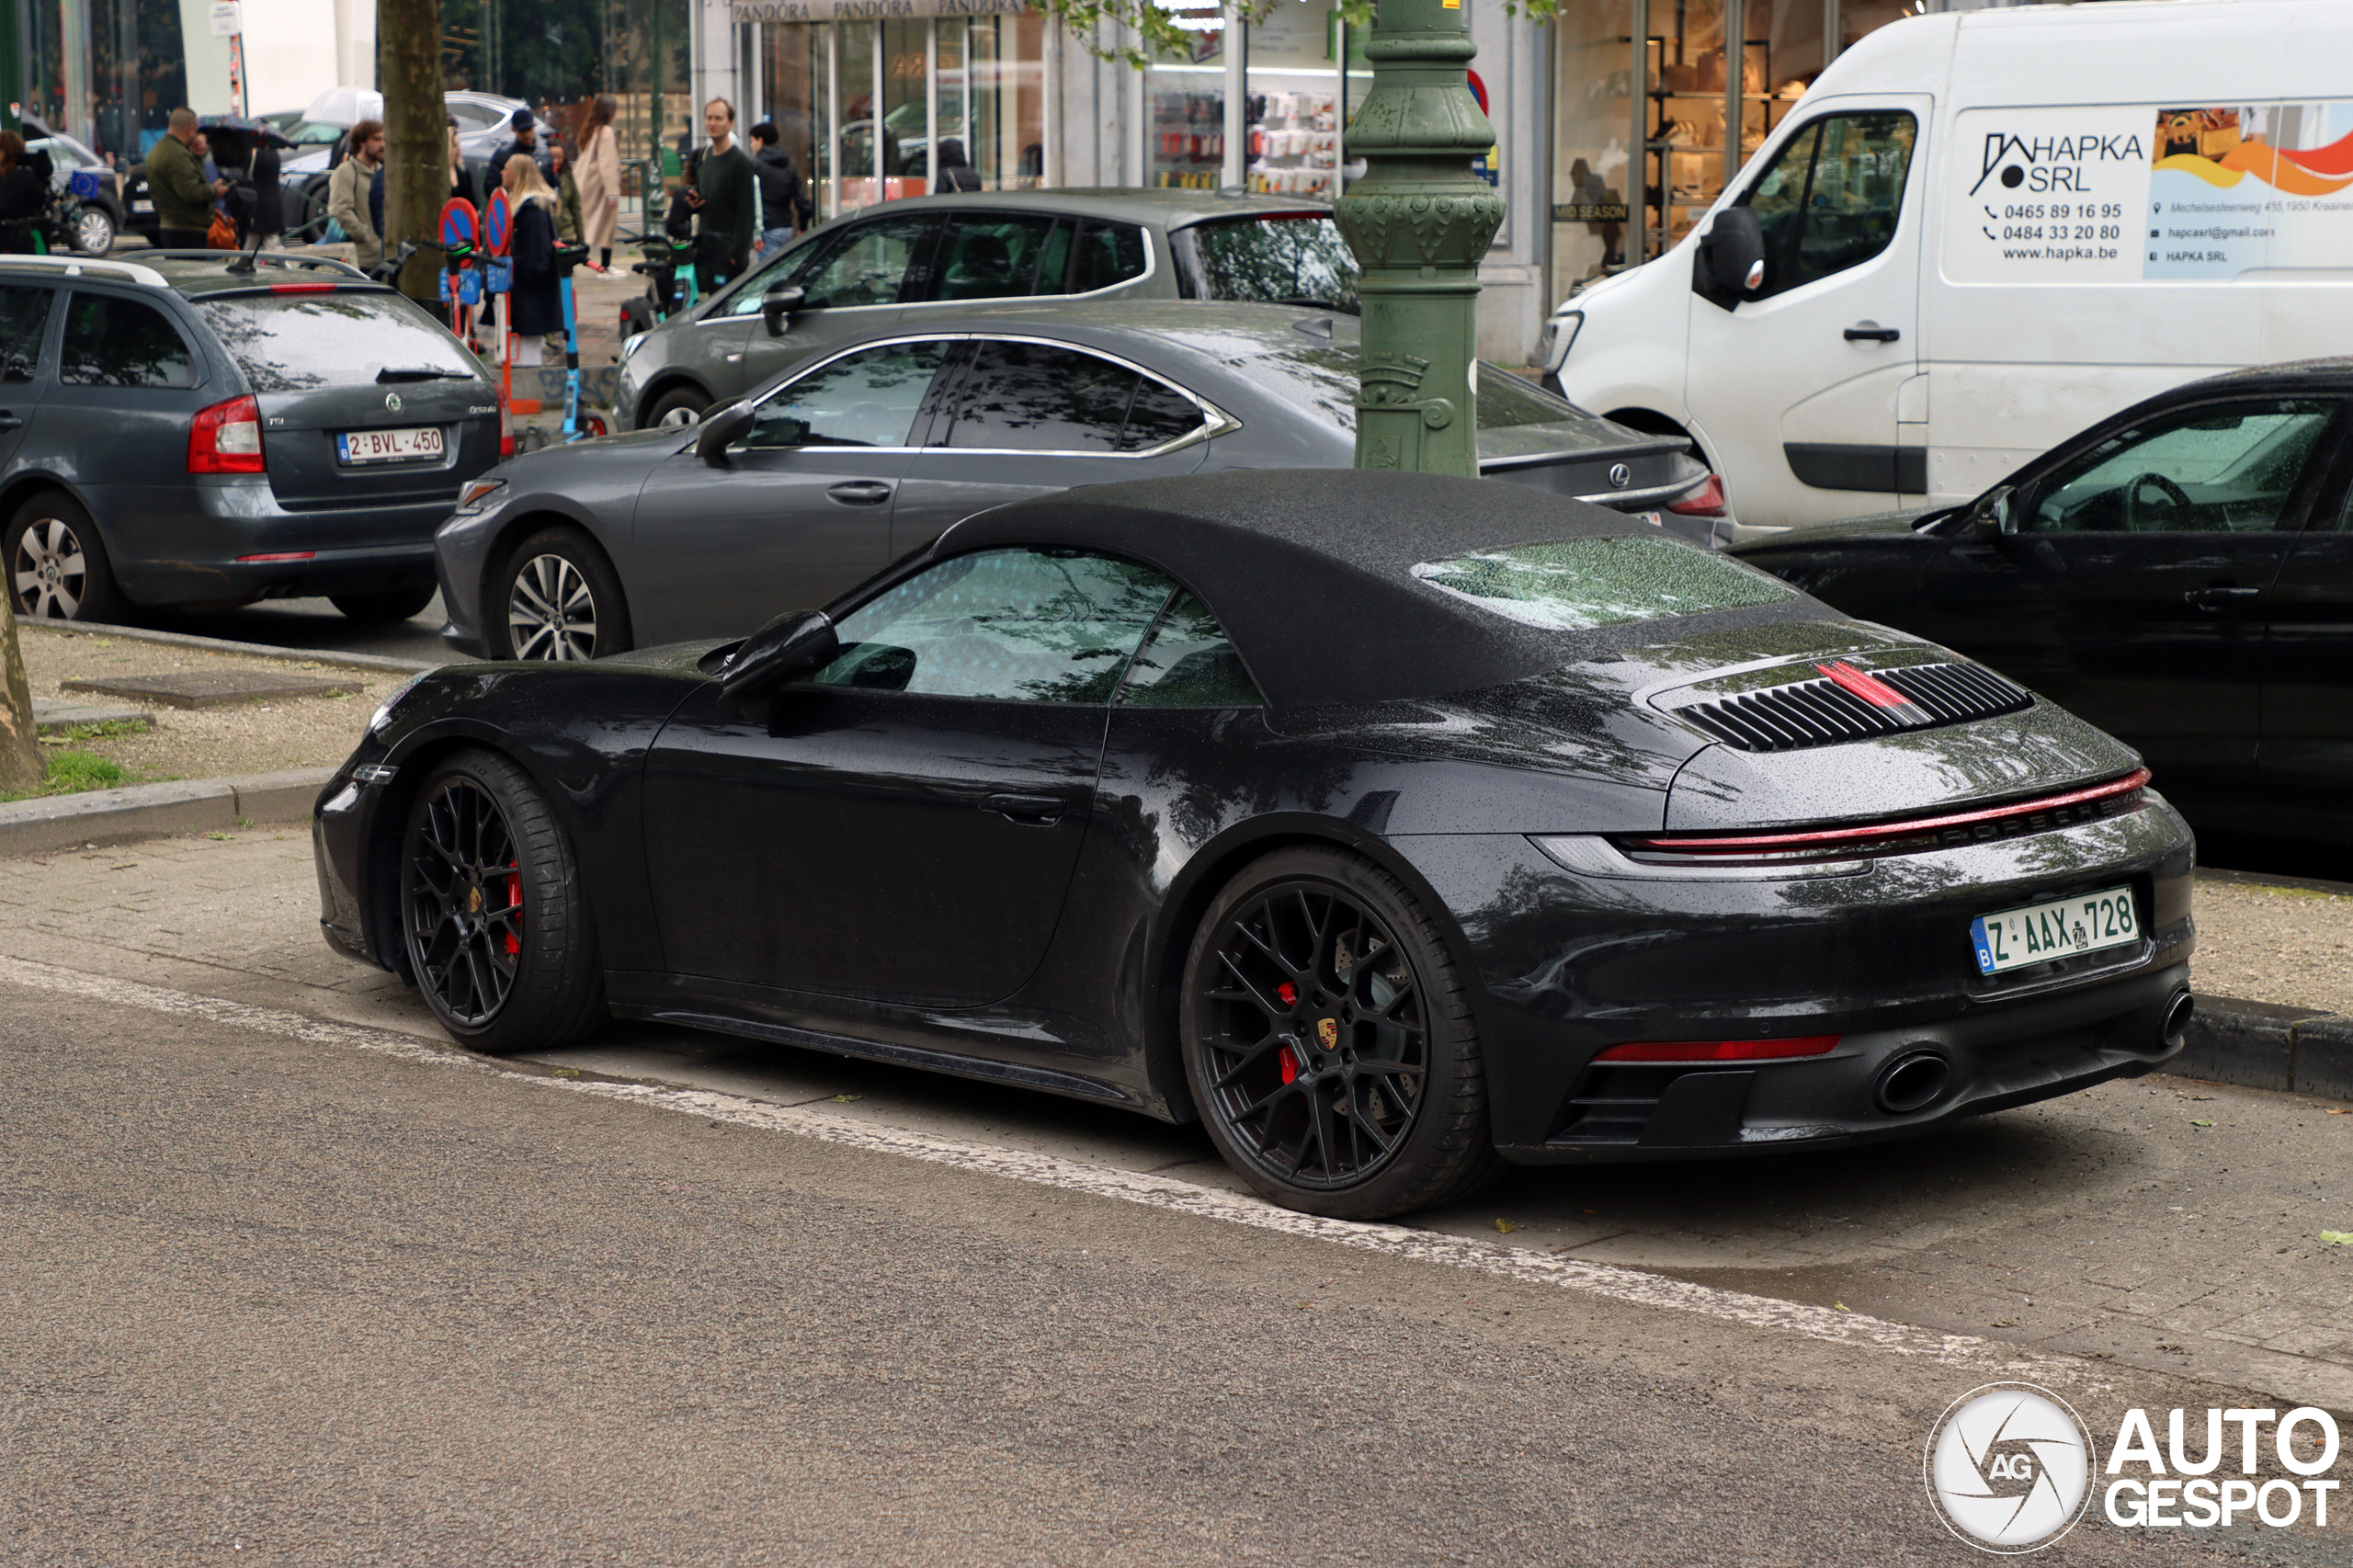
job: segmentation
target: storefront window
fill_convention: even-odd
[[[1147,115],[1145,159],[1148,184],[1157,187],[1213,189],[1222,186],[1224,156],[1225,37],[1223,30],[1195,26],[1188,33],[1192,47],[1185,57],[1160,56],[1146,75]],[[1221,7],[1211,3],[1176,13],[1181,26],[1222,18]]]
[[[1277,0],[1272,11],[1249,28],[1245,121],[1248,142],[1245,162],[1245,182],[1253,191],[1332,199],[1337,196],[1343,78],[1338,66],[1340,27],[1334,11],[1317,0]]]
[[[1627,264],[1630,182],[1635,173],[1630,145],[1635,118],[1630,92],[1631,16],[1630,0],[1597,0],[1563,7],[1557,17],[1558,73],[1553,131],[1553,277],[1556,294]]]

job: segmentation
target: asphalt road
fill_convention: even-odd
[[[0,1233],[0,1522],[10,1563],[639,1562],[1915,1563],[1977,1561],[1932,1520],[1920,1491],[1920,1443],[1938,1412],[1990,1373],[1422,1263],[571,1091],[564,1081],[339,1045],[15,985],[0,977],[0,1102],[8,1106]],[[2047,1556],[2052,1562],[2342,1562],[2341,1536],[2313,1530],[2127,1533],[2094,1517]],[[2213,1389],[2085,1363],[2040,1372],[2107,1432],[2124,1406],[2220,1403]]]
[[[438,635],[446,619],[438,594],[421,613],[406,620],[386,624],[358,623],[344,616],[325,597],[266,600],[236,609],[201,613],[175,610],[141,611],[135,624],[201,636],[290,648],[353,652],[440,662],[461,659]]]

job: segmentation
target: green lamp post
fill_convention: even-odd
[[[1336,202],[1336,220],[1361,267],[1362,341],[1355,467],[1477,476],[1472,379],[1479,266],[1504,217],[1502,197],[1470,171],[1471,161],[1495,144],[1495,133],[1466,84],[1466,69],[1475,51],[1461,0],[1378,0],[1367,56],[1373,67],[1373,85],[1347,131],[1347,151],[1365,157],[1369,172]]]

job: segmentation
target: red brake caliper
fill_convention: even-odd
[[[1299,1069],[1298,1061],[1289,1044],[1279,1047],[1279,1065],[1282,1081],[1286,1085],[1295,1081]],[[1296,989],[1290,982],[1279,983],[1276,989],[1279,998],[1287,1006],[1295,1006],[1297,998]]]
[[[510,863],[507,888],[510,908],[520,910],[520,882],[518,863]],[[506,954],[516,957],[519,950],[519,939],[516,926],[520,920],[517,915],[517,923],[511,923],[504,937]]]

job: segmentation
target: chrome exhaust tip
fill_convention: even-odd
[[[2185,988],[2176,992],[2166,1005],[2160,1031],[2161,1040],[2165,1049],[2172,1050],[2181,1045],[2197,1006],[2192,994]]]
[[[1932,1050],[1918,1050],[1899,1056],[1881,1070],[1874,1085],[1874,1102],[1881,1110],[1891,1115],[1908,1115],[1926,1108],[1943,1097],[1951,1079],[1951,1067],[1944,1056]]]

